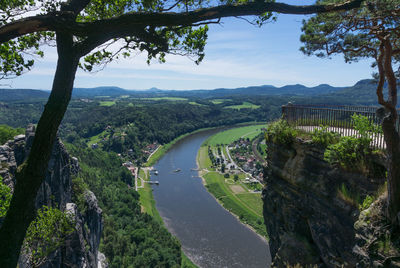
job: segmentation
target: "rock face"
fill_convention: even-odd
[[[291,146],[268,144],[268,166],[265,171],[266,186],[263,191],[264,217],[270,240],[270,250],[273,257],[273,265],[277,267],[286,267],[285,264],[295,264],[308,265],[312,264],[323,267],[355,267],[358,259],[352,251],[356,241],[355,236],[354,224],[360,214],[353,203],[347,201],[339,193],[340,187],[345,187],[348,192],[359,196],[361,201],[368,194],[372,194],[384,182],[384,178],[363,176],[359,174],[349,173],[331,166],[323,160],[323,149],[303,140],[296,140]],[[374,164],[382,168],[383,159],[375,159]]]
[[[63,144],[57,139],[54,145],[45,180],[41,186],[36,199],[36,207],[39,208],[44,205],[58,208],[63,211],[68,211],[74,215],[76,224],[75,230],[68,238],[63,246],[58,249],[49,256],[48,261],[40,267],[99,267],[98,264],[101,263],[98,257],[102,255],[98,250],[103,225],[102,222],[102,212],[97,203],[97,199],[92,192],[88,191],[85,194],[85,212],[78,211],[77,207],[72,201],[72,176],[77,174],[79,170],[78,160],[68,154]],[[14,175],[17,168],[22,163],[29,152],[34,136],[35,129],[34,126],[27,126],[26,135],[18,135],[11,141],[0,147],[0,174],[4,179],[4,183],[13,190],[15,184]],[[22,254],[19,263],[19,267],[31,267]]]

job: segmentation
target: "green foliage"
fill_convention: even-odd
[[[359,206],[359,210],[361,211],[369,208],[375,199],[373,196],[367,195],[364,199],[362,203]]]
[[[58,209],[44,206],[38,210],[36,218],[29,226],[24,242],[24,251],[27,256],[32,267],[38,267],[46,261],[47,256],[63,244],[67,236],[73,232],[75,224],[72,215],[63,212]]]
[[[356,192],[354,192],[348,189],[344,183],[342,183],[338,190],[338,195],[344,200],[350,204],[358,208],[360,207],[360,195]]]
[[[10,188],[3,183],[3,179],[0,175],[0,218],[6,217],[5,216],[9,207],[12,196]]]
[[[341,167],[352,170],[361,166],[359,165],[365,166],[365,157],[369,152],[369,143],[366,144],[363,140],[355,137],[346,136],[348,137],[341,137],[338,143],[328,146],[324,154],[324,159],[328,162],[333,165],[339,164]]]
[[[17,128],[15,129],[6,125],[0,125],[0,144],[3,144],[9,140],[13,139],[14,136],[21,134],[23,134],[25,130],[22,128]]]
[[[339,134],[336,133],[332,131],[328,131],[328,127],[326,126],[320,126],[320,128],[315,128],[312,134],[312,141],[317,144],[321,145],[324,147],[325,147],[331,144],[338,142],[339,138]]]
[[[291,144],[294,140],[297,135],[297,131],[289,125],[287,121],[283,119],[280,119],[267,125],[265,137],[266,141],[278,144],[287,145]]]
[[[126,186],[132,182],[132,176],[128,170],[122,166],[121,160],[115,153],[98,150],[93,150],[85,146],[81,147],[77,147],[70,145],[66,145],[70,153],[78,157],[81,169],[79,176],[89,188],[96,196],[103,211],[104,223],[102,242],[99,249],[106,255],[111,267],[178,267],[181,262],[181,249],[179,241],[175,238],[156,220],[149,215],[141,212],[138,193]]]
[[[368,156],[371,155],[372,151],[370,144],[372,140],[371,136],[378,131],[380,131],[380,128],[370,122],[368,118],[364,116],[354,114],[352,117],[354,129],[358,131],[359,137],[355,136],[351,136],[341,137],[338,143],[334,144],[328,146],[324,154],[325,160],[334,165],[338,164],[342,167],[346,169],[363,171],[363,169],[368,169]]]
[[[81,177],[75,177],[73,178],[72,179],[72,189],[73,193],[72,198],[74,203],[77,205],[78,209],[82,215],[84,215],[86,211],[87,207],[86,206],[85,192],[89,189],[87,185]]]
[[[399,9],[399,5],[398,1],[392,0],[365,0],[360,8],[344,12],[336,12],[320,14],[314,16],[307,20],[303,20],[303,26],[302,30],[304,34],[300,37],[304,45],[301,49],[307,55],[314,54],[319,57],[328,57],[335,53],[339,53],[343,54],[346,62],[352,61],[356,61],[361,58],[376,57],[375,53],[379,47],[380,41],[378,36],[383,29],[385,29],[386,38],[394,44],[399,41],[395,30],[400,24],[399,18],[394,11]],[[373,30],[374,21],[379,20],[381,27],[379,31]],[[321,4],[336,2],[338,0],[319,0]]]
[[[379,125],[375,124],[368,119],[368,117],[361,115],[354,114],[352,117],[353,125],[354,125],[354,129],[357,130],[362,139],[367,139],[371,140],[371,135],[375,133],[382,133],[382,127]]]

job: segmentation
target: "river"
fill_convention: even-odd
[[[180,240],[184,253],[195,263],[201,267],[269,267],[271,260],[268,244],[265,240],[241,223],[221,206],[206,189],[198,176],[198,172],[192,169],[197,168],[196,157],[200,145],[211,135],[221,130],[209,130],[191,135],[176,143],[158,162],[154,167],[159,172],[158,176],[152,174],[150,179],[160,181],[160,186],[153,186],[153,192],[157,208],[169,231]],[[174,171],[181,168],[179,172]]]

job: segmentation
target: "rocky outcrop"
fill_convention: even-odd
[[[86,191],[84,197],[85,211],[79,211],[74,203],[72,203],[72,177],[78,173],[79,169],[78,159],[70,156],[58,138],[53,147],[52,155],[47,170],[45,180],[41,186],[36,199],[36,207],[39,208],[44,205],[58,208],[63,211],[68,211],[73,215],[76,224],[74,232],[69,236],[64,245],[51,254],[46,263],[40,267],[99,267],[99,263],[105,265],[104,257],[98,251],[103,224],[102,223],[102,212],[98,205],[95,195],[91,191]],[[34,137],[35,129],[33,124],[26,129],[26,135],[21,135],[17,136],[11,141],[0,147],[0,174],[4,179],[4,183],[13,190],[15,183],[14,175],[19,165],[22,164],[29,152]],[[22,254],[18,267],[30,267],[25,258]]]
[[[358,261],[358,256],[352,252],[356,242],[354,224],[358,218],[359,211],[355,204],[345,198],[339,193],[339,189],[344,188],[352,195],[362,200],[368,194],[373,194],[384,181],[383,176],[365,176],[360,174],[350,173],[333,167],[323,160],[323,149],[311,143],[299,139],[289,146],[283,146],[275,144],[268,144],[268,166],[265,171],[266,177],[266,186],[263,191],[264,217],[270,240],[270,247],[274,267],[286,267],[285,264],[317,265],[323,267],[355,267]],[[383,159],[379,158],[373,160],[373,164],[383,169]]]
[[[389,224],[385,216],[385,212],[387,207],[387,194],[383,194],[368,208],[362,211],[357,221],[354,226],[356,243],[353,249],[353,253],[357,256],[358,260],[357,267],[400,267],[400,229],[396,226]]]

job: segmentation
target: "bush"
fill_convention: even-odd
[[[29,259],[29,263],[34,267],[38,267],[44,263],[49,255],[64,243],[66,237],[74,231],[75,222],[72,215],[61,211],[59,209],[43,206],[37,213],[36,219],[32,221],[27,231],[24,243],[24,250]]]
[[[272,142],[278,144],[288,145],[292,143],[297,135],[297,131],[289,125],[287,121],[283,119],[280,119],[267,125],[265,137],[267,142]]]
[[[354,114],[352,118],[354,125],[354,129],[358,131],[359,137],[355,136],[341,137],[338,143],[334,144],[328,146],[324,154],[324,159],[330,163],[330,164],[337,165],[337,164],[346,169],[361,171],[365,171],[365,169],[369,169],[368,164],[368,156],[372,155],[372,150],[370,146],[372,139],[372,134],[381,131],[380,127],[370,122],[368,118],[364,116]]]
[[[72,198],[73,202],[77,204],[78,209],[83,216],[86,212],[87,207],[86,206],[86,202],[85,193],[88,189],[87,185],[81,177],[73,177],[72,180],[72,187],[73,193]]]
[[[6,125],[0,125],[0,143],[1,145],[5,143],[9,140],[13,139],[14,136],[21,134],[23,134],[25,130],[22,128],[17,128],[15,129]]]
[[[339,134],[331,131],[328,131],[328,127],[326,126],[320,126],[320,128],[315,128],[312,134],[312,141],[317,144],[321,145],[324,147],[326,147],[331,144],[337,143],[339,140]]]
[[[369,138],[370,140],[370,135],[374,133],[381,133],[383,132],[381,126],[373,123],[366,116],[354,114],[352,117],[352,120],[354,125],[354,129],[357,130],[362,138]]]
[[[365,162],[366,156],[370,153],[369,146],[369,141],[365,143],[365,140],[350,136],[352,137],[341,137],[338,143],[334,144],[328,146],[324,154],[324,159],[328,162],[333,165],[339,165],[346,169],[353,169],[358,166],[363,165],[365,166]]]
[[[3,179],[0,175],[0,218],[5,217],[9,206],[10,205],[11,197],[12,197],[10,188],[6,185],[3,183]]]
[[[231,176],[227,173],[225,173],[224,176],[224,178],[229,178]]]

